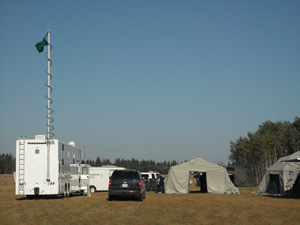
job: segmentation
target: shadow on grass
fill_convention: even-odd
[[[293,196],[287,196],[273,195],[264,195],[265,197],[277,199],[300,199],[300,196],[294,195],[296,196],[291,195]]]
[[[198,191],[189,191],[190,194],[208,194],[208,192]]]
[[[55,199],[65,199],[63,195],[41,195],[37,196],[31,195],[30,196],[26,196],[16,199],[17,201],[32,200],[37,200],[41,199],[45,200],[46,198],[46,200]],[[72,194],[69,198],[82,197],[87,197],[84,195],[76,194]]]
[[[120,198],[115,198],[111,199],[107,198],[107,201],[119,201],[123,202],[134,201],[139,201],[139,199],[138,198],[130,197],[118,197]]]

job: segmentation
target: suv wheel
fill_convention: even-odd
[[[138,201],[143,201],[144,199],[143,194],[141,194],[138,199]]]
[[[113,200],[113,196],[109,195],[108,197],[108,201],[112,201]]]

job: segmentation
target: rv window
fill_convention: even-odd
[[[62,159],[62,166],[64,166],[64,159]]]
[[[39,149],[36,149],[35,152],[35,154],[39,154]]]

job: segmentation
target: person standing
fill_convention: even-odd
[[[160,173],[157,181],[157,189],[156,193],[160,192],[165,193],[165,190],[164,185],[165,179],[163,175],[161,174]]]

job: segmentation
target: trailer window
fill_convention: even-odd
[[[62,143],[62,151],[64,151],[64,145]]]
[[[39,154],[39,149],[36,149],[35,152],[35,154]]]
[[[62,159],[62,166],[64,166],[64,159]]]

